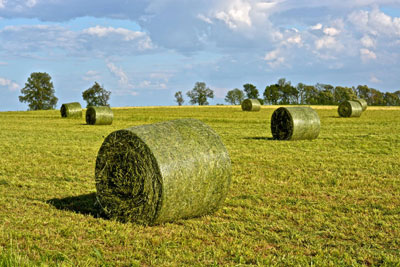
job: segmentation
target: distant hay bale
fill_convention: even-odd
[[[242,111],[260,111],[261,107],[261,105],[258,99],[245,99],[241,104]]]
[[[110,218],[125,222],[134,222],[151,225],[209,214],[217,210],[223,202],[227,194],[230,184],[231,162],[227,151],[219,137],[211,128],[200,121],[195,119],[180,119],[171,121],[133,127],[112,132],[104,141],[98,153],[95,170],[96,184],[98,202]]]
[[[359,102],[362,107],[362,111],[365,111],[367,108],[367,101],[364,99],[358,98],[360,99],[357,99],[353,100]]]
[[[271,131],[273,135],[273,139],[280,140],[291,140],[314,139],[318,137],[320,130],[320,120],[318,115],[312,108],[308,107],[280,107],[273,112],[271,119]]]
[[[71,103],[66,103],[62,104],[61,109],[60,108],[61,117],[68,118],[82,118],[82,108],[80,103],[78,102],[73,102]]]
[[[339,116],[344,117],[360,117],[363,111],[360,102],[356,101],[343,101],[338,107],[338,112]]]
[[[91,106],[87,108],[86,115],[86,123],[92,125],[111,125],[113,121],[113,113],[110,107],[106,106]]]

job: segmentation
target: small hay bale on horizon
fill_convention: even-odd
[[[97,198],[99,203],[108,217],[123,222],[134,222],[146,225],[151,225],[174,221],[181,219],[196,217],[212,213],[218,209],[224,201],[229,189],[231,178],[231,162],[227,151],[219,136],[207,125],[196,119],[180,119],[170,121],[138,126],[116,131],[107,136],[100,149],[96,160],[95,175]]]
[[[260,111],[261,107],[261,104],[258,99],[245,99],[241,104],[242,111]]]
[[[360,117],[363,111],[361,104],[357,101],[353,101],[349,100],[341,103],[338,107],[338,113],[340,117]]]
[[[306,139],[311,140],[317,138],[319,134],[320,130],[320,120],[318,115],[315,110],[309,107],[280,107],[273,112],[271,119],[271,130],[274,140],[301,140]]]
[[[87,108],[86,115],[86,123],[90,125],[110,125],[112,124],[114,115],[110,107],[108,106],[90,106]]]
[[[80,103],[78,102],[73,102],[69,103],[63,103],[60,109],[61,117],[66,118],[82,118],[82,108]]]

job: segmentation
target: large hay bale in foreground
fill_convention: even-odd
[[[261,105],[258,99],[245,99],[241,104],[242,111],[260,111],[261,107]]]
[[[353,100],[359,102],[362,107],[362,111],[365,111],[366,110],[368,105],[367,106],[367,101],[364,99],[358,98],[360,99]]]
[[[110,107],[106,106],[89,106],[86,112],[86,123],[92,125],[111,125],[113,120],[113,113]]]
[[[314,139],[318,137],[320,130],[320,120],[318,115],[312,108],[308,107],[280,107],[273,112],[271,119],[271,131],[273,135],[273,139],[282,140],[289,140]]]
[[[338,107],[338,112],[339,116],[344,117],[360,117],[362,113],[362,107],[360,103],[356,101],[343,101]]]
[[[113,132],[104,141],[98,153],[95,171],[98,201],[108,216],[123,222],[135,222],[152,225],[179,219],[199,216],[211,213],[218,209],[225,199],[230,185],[231,162],[227,151],[219,137],[211,128],[200,121],[195,119],[181,119],[170,121],[133,127]]]
[[[82,118],[82,108],[80,103],[78,102],[73,102],[69,103],[63,103],[60,109],[61,117],[68,118]]]

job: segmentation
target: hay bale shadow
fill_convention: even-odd
[[[80,214],[93,216],[95,218],[107,218],[101,208],[101,207],[97,201],[96,193],[86,194],[77,196],[62,198],[56,198],[45,201],[49,204],[60,210],[65,210],[74,212]]]
[[[244,137],[244,139],[251,140],[274,140],[273,137]]]

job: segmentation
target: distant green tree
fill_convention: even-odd
[[[263,94],[265,102],[269,104],[275,105],[278,104],[279,96],[279,85],[277,84],[271,84],[273,85],[266,86],[266,87]]]
[[[319,104],[319,92],[315,86],[311,85],[304,85],[303,89],[303,95],[304,103],[302,104],[310,104],[312,105]]]
[[[326,84],[317,83],[315,87],[316,87],[319,92],[318,93],[318,103],[324,105],[331,105],[335,104],[334,93],[334,89],[335,89],[332,85]]]
[[[397,94],[389,92],[386,92],[384,95],[384,99],[385,105],[390,106],[396,106],[400,105],[400,99]]]
[[[175,93],[175,96],[176,100],[175,100],[178,104],[180,107],[184,102],[183,96],[181,91],[179,91]]]
[[[369,101],[370,103],[371,93],[371,89],[366,85],[358,85],[356,89],[357,95],[358,97],[366,100],[368,104]]]
[[[348,87],[336,86],[334,90],[334,98],[335,104],[338,104],[344,101],[348,100],[352,100],[357,98],[356,94],[353,90],[352,88]]]
[[[369,102],[367,101],[369,105],[373,105],[380,106],[385,105],[384,96],[384,94],[378,90],[373,88],[370,88],[370,97]]]
[[[297,104],[298,102],[299,91],[294,87],[292,86],[290,81],[286,81],[286,79],[284,78],[280,78],[277,83],[278,87],[279,95],[279,103],[282,104]]]
[[[225,96],[225,101],[233,105],[240,105],[244,99],[244,95],[243,91],[237,88],[234,89],[229,91],[228,90],[226,97]]]
[[[258,99],[259,97],[259,92],[257,88],[252,84],[248,83],[243,85],[244,89],[244,91],[246,94],[247,98],[252,99]]]
[[[95,84],[91,87],[84,91],[82,94],[83,99],[87,102],[87,107],[92,106],[109,106],[108,101],[110,97],[111,93],[111,92],[106,90],[103,86],[100,86],[96,81]]]
[[[21,96],[19,96],[19,101],[29,103],[28,105],[30,110],[45,110],[54,109],[57,103],[58,99],[55,95],[54,87],[49,74],[44,72],[33,72],[30,76],[25,84],[25,87],[21,89]]]
[[[196,82],[194,88],[190,91],[187,92],[187,95],[190,99],[190,103],[192,104],[207,105],[209,104],[207,100],[207,98],[214,98],[214,92],[209,88],[205,86],[207,85],[203,82]]]

